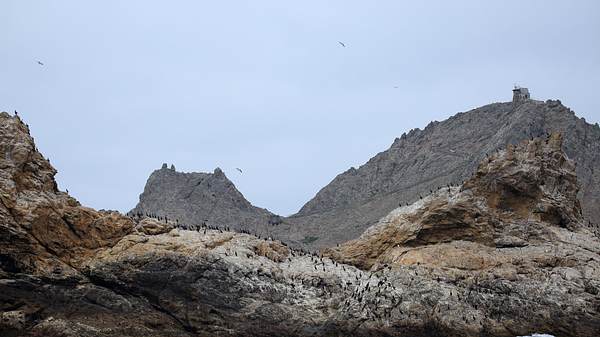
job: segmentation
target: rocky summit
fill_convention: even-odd
[[[51,164],[37,151],[25,123],[5,113],[0,114],[0,135],[2,150],[0,181],[0,336],[401,336],[511,336],[547,333],[557,336],[597,336],[600,329],[600,241],[597,228],[587,223],[580,203],[575,164],[563,151],[566,142],[559,133],[530,140],[487,154],[464,183],[447,185],[421,196],[416,202],[396,208],[354,240],[323,251],[321,255],[287,247],[285,243],[204,224],[188,228],[165,216],[159,220],[140,214],[125,215],[86,208],[57,188]]]
[[[376,155],[359,168],[351,168],[338,176],[326,186],[296,214],[285,220],[292,225],[285,229],[286,239],[300,241],[308,237],[313,239],[308,246],[317,248],[328,247],[358,237],[362,232],[398,206],[412,203],[431,191],[450,184],[460,184],[474,172],[479,162],[499,149],[533,137],[545,136],[549,133],[558,132],[564,136],[563,150],[577,165],[576,170],[581,186],[579,195],[584,216],[593,223],[600,223],[600,130],[598,124],[589,124],[557,100],[539,101],[528,99],[518,102],[494,103],[456,115],[442,122],[431,122],[424,130],[414,129],[395,140],[389,149]]]
[[[216,168],[213,173],[188,173],[178,172],[173,165],[169,168],[164,163],[162,168],[153,172],[150,176],[136,206],[130,213],[132,215],[171,219],[185,225],[192,226],[200,224],[226,226],[237,229],[259,233],[267,234],[269,226],[278,223],[279,217],[264,209],[256,207],[246,200],[220,168]]]

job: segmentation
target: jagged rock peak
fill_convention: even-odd
[[[163,164],[163,169],[154,171],[150,176],[135,208],[131,210],[129,214],[149,214],[178,220],[181,224],[190,225],[205,223],[213,225],[250,230],[263,233],[258,229],[266,228],[272,215],[268,210],[253,206],[226,176],[224,172],[218,167],[214,169],[213,173],[200,173],[194,172],[188,173],[178,172],[173,169],[165,169]]]
[[[167,163],[163,163],[161,167],[161,170],[165,170],[176,171],[175,165],[173,164],[172,163],[170,167],[168,167]]]
[[[218,167],[214,169],[213,174],[218,177],[221,177],[226,178],[226,177],[223,171]]]
[[[10,182],[9,186],[12,193],[17,193],[22,191],[31,190],[53,192],[57,192],[57,186],[54,177],[57,171],[49,164],[51,163],[39,153],[30,134],[29,129],[21,120],[19,116],[12,116],[3,111],[0,115],[0,143],[3,156],[0,160],[0,166],[2,167],[1,176],[6,182]]]

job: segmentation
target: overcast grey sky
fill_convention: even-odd
[[[487,103],[510,100],[514,82],[530,88],[534,99],[558,98],[590,122],[600,121],[600,1],[455,1],[259,1],[44,1],[6,0],[0,1],[0,110],[18,110],[30,127],[38,146],[58,170],[58,185],[90,207],[127,211],[135,205],[149,174],[164,162],[174,163],[179,171],[211,171],[218,165],[253,204],[285,215],[293,213],[338,174],[352,166],[358,166],[385,149],[404,132]]]

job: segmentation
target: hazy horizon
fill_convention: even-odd
[[[292,214],[342,171],[359,166],[378,153],[387,149],[395,138],[408,131],[491,102],[510,101],[513,83],[528,87],[534,99],[558,99],[592,124],[600,121],[600,101],[596,97],[600,82],[600,3],[593,1],[562,2],[550,1],[483,3],[475,1],[410,3],[341,1],[289,4],[276,1],[199,3],[184,1],[164,5],[151,1],[105,1],[96,5],[74,1],[7,1],[0,4],[0,75],[0,112],[17,110],[29,126],[38,147],[58,171],[59,188],[66,189],[86,206],[127,211],[134,207],[150,173],[166,162],[184,172],[211,172],[219,166],[251,203],[283,215]]]

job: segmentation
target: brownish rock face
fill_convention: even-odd
[[[28,128],[18,117],[11,117],[3,112],[0,116],[1,129],[0,136],[2,158],[0,162],[1,169],[0,174],[0,216],[2,220],[0,224],[1,242],[3,249],[21,252],[17,258],[12,254],[2,254],[2,266],[15,271],[22,271],[37,275],[53,275],[54,271],[77,264],[100,248],[111,246],[133,229],[133,221],[115,212],[100,212],[84,207],[65,193],[58,191],[54,176],[57,172],[50,164],[36,149]]]
[[[483,196],[487,201],[488,209],[495,211],[496,215],[508,221],[516,219],[535,220],[562,227],[570,227],[574,229],[583,221],[582,210],[577,196],[579,189],[573,161],[569,160],[562,151],[562,136],[558,134],[553,134],[546,139],[538,139],[523,143],[516,147],[510,146],[504,151],[494,155],[483,162],[479,167],[474,178],[469,179],[464,185],[464,189],[473,189],[474,194]]]
[[[446,187],[409,206],[397,208],[358,238],[326,252],[324,258],[293,249],[280,242],[216,228],[177,226],[177,222],[143,218],[132,219],[118,213],[90,210],[56,188],[55,171],[36,149],[25,124],[3,112],[0,116],[1,161],[0,172],[0,336],[343,336],[513,336],[541,332],[562,336],[596,336],[600,328],[600,244],[593,227],[586,226],[581,215],[573,166],[561,150],[560,136],[528,142],[493,155],[482,162],[474,176],[463,185]]]

